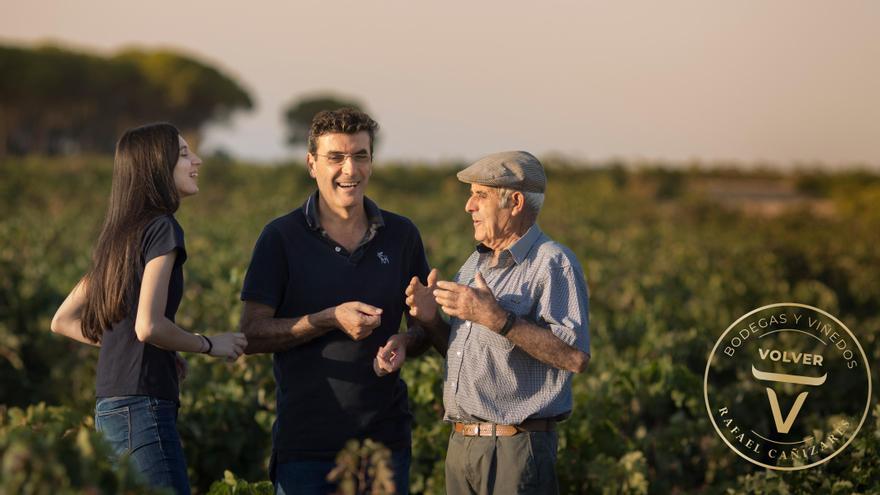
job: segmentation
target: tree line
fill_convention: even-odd
[[[167,50],[128,49],[106,56],[50,45],[31,47],[0,45],[0,157],[10,154],[58,154],[87,151],[112,152],[116,139],[125,128],[151,121],[172,121],[185,134],[197,141],[206,123],[224,121],[236,110],[250,110],[254,104],[252,98],[239,82],[215,67],[187,55]]]
[[[86,152],[111,153],[117,138],[125,129],[148,122],[169,121],[176,125],[191,142],[198,142],[206,124],[227,121],[233,112],[253,109],[255,103],[247,90],[231,76],[204,62],[187,55],[167,50],[127,49],[112,55],[105,56],[53,45],[26,47],[0,44],[0,156],[33,154],[52,155]],[[364,106],[354,98],[327,92],[317,92],[302,97],[288,104],[281,112],[287,128],[286,143],[293,147],[305,146],[312,117],[320,111],[348,106],[364,110]]]

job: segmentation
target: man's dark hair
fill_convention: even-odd
[[[365,113],[354,108],[345,107],[335,110],[324,110],[315,115],[311,123],[308,140],[308,152],[314,154],[317,150],[317,139],[324,134],[337,133],[354,134],[364,131],[368,133],[370,140],[370,154],[373,155],[373,146],[375,135],[379,128],[378,123]]]

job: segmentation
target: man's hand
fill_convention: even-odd
[[[379,349],[373,363],[374,372],[381,377],[399,370],[403,363],[406,357],[406,334],[395,334],[390,337],[384,346]]]
[[[437,281],[437,289],[433,291],[436,301],[449,316],[478,323],[496,332],[505,324],[507,314],[497,302],[491,290],[487,285],[481,274],[478,271],[475,278],[476,288],[447,281]]]
[[[341,304],[335,307],[333,313],[336,326],[348,335],[352,340],[359,341],[369,336],[376,327],[380,326],[382,309],[358,301],[354,301]]]
[[[406,299],[406,303],[409,308],[409,314],[419,322],[428,326],[438,318],[437,303],[434,298],[433,292],[437,287],[438,272],[436,268],[431,270],[427,278],[427,286],[422,284],[418,277],[414,276],[405,291]]]

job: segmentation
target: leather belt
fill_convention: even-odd
[[[555,421],[550,419],[529,419],[518,425],[509,425],[489,423],[464,423],[458,422],[454,423],[454,431],[464,436],[475,436],[486,437],[499,436],[504,437],[509,436],[513,436],[521,432],[546,432],[555,430]]]

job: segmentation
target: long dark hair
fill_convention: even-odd
[[[106,217],[93,253],[91,266],[85,277],[85,304],[82,315],[82,331],[84,336],[95,342],[100,341],[104,331],[127,316],[130,304],[137,293],[137,274],[142,262],[140,248],[142,231],[148,222],[157,216],[174,213],[179,207],[180,197],[173,178],[173,172],[179,157],[179,130],[169,123],[155,123],[131,129],[123,134],[116,146],[111,191]]]

